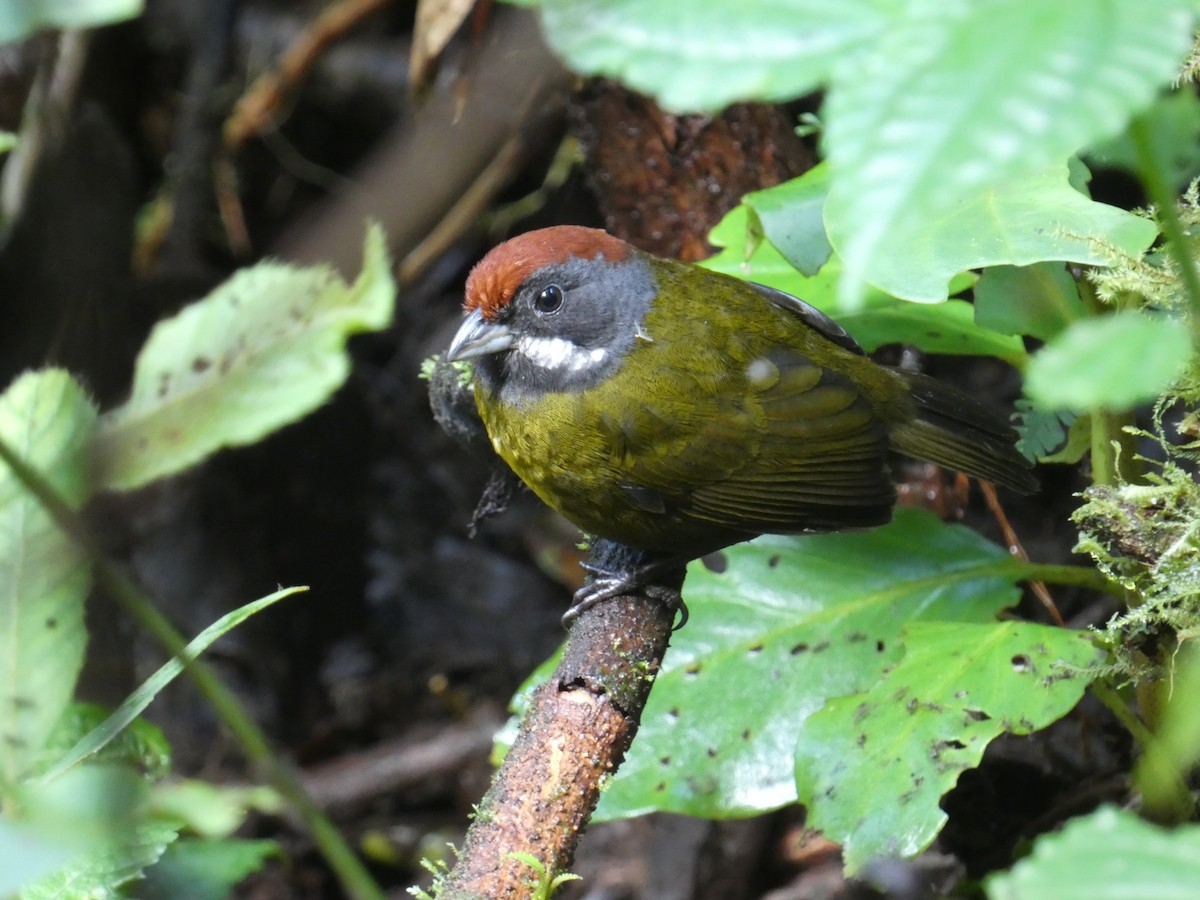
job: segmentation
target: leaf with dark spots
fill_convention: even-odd
[[[809,824],[843,845],[850,870],[883,853],[915,854],[932,840],[946,818],[937,801],[955,784],[961,771],[977,765],[989,741],[1005,731],[1026,735],[1069,711],[1087,686],[1085,677],[1030,694],[1026,675],[1012,665],[1019,656],[1031,667],[1063,665],[1078,670],[1098,661],[1102,655],[1085,634],[1023,622],[984,623],[918,622],[908,625],[904,641],[907,651],[889,672],[862,694],[831,699],[804,723],[798,743],[796,774],[800,800],[809,806]],[[843,789],[837,806],[823,801],[823,788],[835,778]],[[836,774],[831,761],[840,760]]]
[[[936,830],[941,785],[928,762],[914,766],[875,758],[886,750],[905,759],[926,752],[909,749],[930,718],[951,720],[953,731],[961,728],[963,702],[949,696],[962,687],[954,661],[914,677],[903,670],[911,652],[909,635],[917,623],[939,623],[961,631],[958,652],[977,650],[976,623],[995,623],[996,615],[1020,598],[1014,582],[1024,574],[1028,565],[963,527],[946,525],[928,513],[900,508],[893,523],[868,532],[790,537],[771,536],[725,549],[726,570],[718,575],[701,562],[690,566],[685,589],[692,615],[688,625],[674,636],[627,759],[600,800],[598,819],[662,810],[702,817],[744,815],[795,802],[799,797],[798,751],[820,757],[812,772],[824,788],[834,764],[847,766],[847,778],[880,787],[855,812],[886,820],[896,795],[910,788],[914,770],[926,777],[919,806]],[[665,795],[652,789],[662,778],[661,756],[671,756],[671,771],[708,776],[714,790],[702,795],[671,789]],[[842,707],[847,716],[818,748],[805,737],[810,719]],[[891,735],[873,723],[888,716],[905,718]],[[905,782],[889,793],[887,778],[900,765]],[[1015,648],[1002,659],[1011,679],[1010,656],[1030,650],[1032,643]],[[973,692],[969,706],[992,712]],[[982,742],[957,752],[969,756],[982,750]],[[858,768],[867,756],[874,768],[864,775]],[[846,787],[843,793],[858,802],[858,789]],[[914,714],[904,710],[909,699],[918,703]],[[861,734],[868,736],[865,746],[855,746]]]
[[[249,444],[314,410],[344,383],[351,367],[345,344],[351,335],[387,326],[394,308],[394,287],[383,232],[372,226],[366,240],[362,275],[349,285],[327,268],[300,269],[269,261],[236,273],[228,282],[155,327],[138,356],[130,399],[103,416],[91,446],[93,475],[100,490],[129,490],[190,467],[223,447]]]

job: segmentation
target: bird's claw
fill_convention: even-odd
[[[688,609],[679,592],[669,588],[644,582],[644,574],[640,572],[613,573],[589,562],[584,562],[580,565],[594,578],[575,593],[572,605],[562,617],[562,626],[567,627],[584,612],[603,602],[634,591],[640,591],[653,600],[663,603],[669,610],[681,612],[679,620],[671,630],[678,630],[685,625],[689,617]]]

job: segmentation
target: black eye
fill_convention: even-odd
[[[560,286],[552,284],[543,289],[534,299],[533,304],[536,312],[541,315],[548,315],[557,311],[562,305],[565,299],[565,294]]]

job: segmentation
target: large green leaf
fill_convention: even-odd
[[[880,291],[868,290],[861,303],[845,304],[838,297],[838,284],[842,270],[840,261],[835,257],[826,262],[815,275],[806,278],[768,241],[748,239],[747,212],[743,206],[732,210],[710,234],[710,241],[725,250],[701,264],[709,268],[786,291],[817,307],[837,320],[868,351],[893,343],[907,343],[927,352],[993,356],[1021,366],[1027,358],[1020,338],[988,330],[975,322],[972,305],[955,299],[939,304],[918,304],[898,299]]]
[[[827,80],[836,65],[874,43],[891,18],[888,0],[776,0],[772,2],[745,2],[741,0],[700,0],[685,5],[641,0],[539,0],[543,24],[548,41],[575,71],[612,76],[647,94],[654,95],[665,107],[678,111],[713,111],[738,100],[784,101],[808,93]]]
[[[1069,822],[1060,832],[1045,835],[1037,841],[1031,855],[1017,863],[1011,871],[994,875],[985,883],[989,900],[1128,900],[1135,897],[1151,900],[1193,900],[1200,884],[1200,826],[1193,824],[1167,830],[1144,822],[1135,815],[1106,805],[1089,816]]]
[[[1191,340],[1186,325],[1172,318],[1154,318],[1142,312],[1128,310],[1110,315],[1079,321],[1042,348],[1032,359],[1026,373],[1026,393],[1043,409],[1066,409],[1078,412],[1097,410],[1123,410],[1153,399],[1182,374],[1192,354]]]
[[[671,646],[644,713],[639,734],[627,759],[602,797],[598,815],[605,818],[662,810],[708,817],[743,816],[797,800],[794,772],[797,740],[806,719],[833,698],[867,690],[905,656],[904,630],[914,622],[987,623],[1019,597],[1014,583],[1028,568],[967,528],[945,525],[928,513],[901,509],[892,524],[869,532],[799,537],[766,536],[724,551],[725,569],[719,573],[693,563],[683,590],[692,615]],[[970,641],[976,626],[962,625],[963,638]]]
[[[783,2],[700,0],[686,8],[637,0],[541,0],[542,17],[550,42],[574,69],[616,77],[678,109],[716,109],[736,99],[778,100],[796,97],[825,82],[830,86],[822,116],[833,183],[825,214],[830,239],[846,261],[845,297],[856,299],[867,283],[908,299],[941,300],[949,277],[967,267],[1003,263],[1018,265],[1049,259],[1102,263],[1094,237],[1129,248],[1115,211],[1076,199],[1071,216],[1055,217],[1053,208],[1065,195],[1039,205],[1031,195],[1048,187],[1038,173],[1052,172],[1077,149],[1113,135],[1167,83],[1190,45],[1195,8],[1189,0],[1030,0],[792,0]],[[995,205],[1004,216],[995,228],[985,228],[975,249],[968,245]],[[963,246],[942,247],[938,238]]]
[[[14,784],[26,774],[70,700],[82,664],[86,638],[82,608],[90,583],[90,565],[84,552],[57,527],[36,498],[26,491],[11,468],[0,460],[0,787]],[[0,440],[20,459],[40,472],[70,506],[79,507],[90,493],[85,476],[84,453],[95,423],[96,411],[77,383],[63,370],[50,370],[22,375],[0,398]]]
[[[916,855],[931,843],[947,818],[937,802],[956,782],[961,772],[978,764],[988,743],[1002,733],[1028,734],[1065,715],[1078,701],[1091,678],[1071,674],[1104,658],[1087,634],[1025,622],[966,624],[922,621],[913,623],[904,631],[905,657],[865,692],[831,700],[803,724],[797,745],[796,774],[799,797],[808,809],[807,824],[842,845],[846,870],[852,873],[874,858]]]
[[[383,234],[373,226],[367,237],[363,270],[354,285],[348,285],[328,267],[300,269],[269,261],[240,272],[207,297],[156,327],[138,357],[131,400],[103,417],[92,449],[97,488],[127,490],[185,469],[223,447],[245,445],[305,415],[325,401],[344,381],[351,365],[344,345],[351,334],[385,327],[391,320],[394,290]]]
[[[1140,255],[1158,235],[1152,222],[1120,209],[1093,201],[1070,186],[1065,162],[1036,172],[1024,172],[1000,184],[963,189],[953,201],[938,206],[916,201],[894,217],[888,234],[880,236],[854,275],[847,261],[847,277],[864,279],[881,290],[917,302],[937,302],[947,297],[950,278],[966,269],[999,265],[1023,266],[1046,260],[1063,260],[1092,265],[1108,265],[1115,250],[1130,256]],[[825,208],[827,231],[835,249],[844,256],[864,252],[859,234],[864,211],[853,209],[832,191]],[[857,295],[845,295],[849,302]]]
[[[835,72],[824,110],[826,149],[835,176],[825,214],[829,236],[846,263],[845,295],[855,297],[866,282],[907,298],[930,300],[944,297],[945,280],[963,268],[992,263],[1026,264],[1043,258],[1080,261],[1081,240],[1068,250],[1053,248],[1055,229],[1095,236],[1098,210],[1076,208],[1072,216],[1056,217],[1051,205],[1037,205],[1031,192],[1055,187],[1044,178],[1080,147],[1115,133],[1168,82],[1191,43],[1193,11],[1185,0],[911,0],[900,7],[869,53],[848,58]],[[961,256],[932,251],[930,237],[940,235],[962,245]],[[989,214],[1000,217],[1000,227],[977,233]],[[1059,190],[1051,204],[1067,200],[1066,190]],[[1018,247],[991,246],[1001,239]]]
[[[1043,340],[1051,339],[1073,322],[1083,318],[1086,313],[1075,281],[1062,263],[1045,262],[1029,266],[994,266],[986,269],[974,290],[976,321],[982,326],[1004,334],[1027,335]]]

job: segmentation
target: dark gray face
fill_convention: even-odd
[[[525,281],[494,322],[511,333],[511,347],[479,357],[475,364],[476,375],[507,402],[516,403],[547,392],[582,391],[613,372],[637,340],[643,319],[656,291],[651,271],[644,260],[633,258],[617,263],[571,258],[568,262],[545,267]]]

